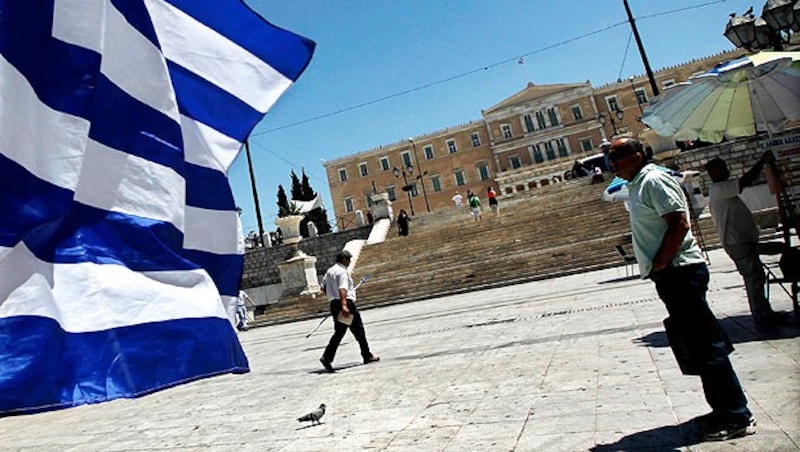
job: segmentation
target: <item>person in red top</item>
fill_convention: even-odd
[[[489,202],[490,209],[495,213],[498,218],[499,216],[499,205],[496,197],[497,195],[495,191],[492,187],[488,187],[487,191],[487,195]]]

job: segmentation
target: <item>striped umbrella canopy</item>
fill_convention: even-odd
[[[644,112],[642,121],[662,136],[672,136],[676,140],[696,139],[714,143],[737,137],[752,136],[761,131],[772,134],[783,130],[794,121],[800,121],[800,52],[762,52],[720,64],[709,72],[693,77],[689,81],[669,88],[660,96],[654,98]]]

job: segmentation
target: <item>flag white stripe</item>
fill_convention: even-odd
[[[164,57],[155,46],[128,23],[123,15],[107,0],[58,0],[55,4],[53,36],[66,42],[90,49],[102,54],[100,71],[126,93],[177,121],[179,115],[174,91],[171,85]],[[76,27],[75,23],[83,23],[83,17],[89,17],[96,21],[87,23],[103,24],[103,27]]]
[[[166,58],[178,64],[204,79],[228,92],[260,112],[265,112],[293,82],[287,78],[250,52],[176,8],[161,0],[145,0]]]
[[[238,216],[236,211],[202,209],[186,205],[186,229],[184,235],[184,248],[205,251],[218,254],[237,254],[238,244],[237,222]]]
[[[133,155],[118,151],[90,140],[85,154],[79,183],[75,190],[75,200],[91,206],[107,210],[171,223],[180,230],[184,229],[183,205],[185,201],[185,180],[172,169]]]
[[[4,104],[13,102],[14,108],[0,108],[0,124],[4,125],[0,137],[0,153],[15,161],[36,176],[57,186],[74,190],[81,167],[90,123],[82,118],[69,115],[56,111],[41,103],[27,80],[8,61],[4,56],[0,55],[0,98]],[[44,149],[47,149],[47,158],[40,158]]]
[[[200,166],[218,170],[226,173],[241,149],[242,143],[194,119],[181,115],[180,120],[185,152],[184,157],[185,161]]]
[[[3,276],[0,288],[0,318],[16,316],[40,316],[54,319],[66,332],[77,333],[89,332],[182,318],[227,317],[226,309],[210,278],[204,270],[183,271],[136,272],[122,266],[89,263],[69,264],[53,264],[41,261],[32,254],[24,244],[20,243],[12,249],[0,247],[0,255],[7,254],[0,262],[0,272]]]

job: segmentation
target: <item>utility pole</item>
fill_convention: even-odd
[[[255,211],[257,219],[259,231],[259,235],[258,242],[263,245],[263,239],[265,231],[260,210],[260,206],[252,162],[250,149],[248,140],[246,138],[245,143],[245,147],[248,166],[252,192],[255,206]]]
[[[659,96],[659,90],[647,57],[631,11],[627,0],[623,0],[624,6],[638,47],[654,96]]]

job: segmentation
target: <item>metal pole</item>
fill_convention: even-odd
[[[245,140],[245,147],[248,166],[255,208],[259,230],[259,236],[257,242],[259,242],[263,245],[263,239],[265,231],[260,210],[260,206],[252,162],[250,149],[248,140]]]
[[[429,213],[431,212],[429,204],[423,177],[424,173],[420,165],[418,157],[414,140],[411,138],[407,139],[411,142],[414,155],[418,171],[419,172],[418,177],[422,186],[423,196],[425,201],[427,212]]]
[[[627,0],[623,0],[624,5],[628,18],[630,24],[645,68],[654,97],[659,95],[659,90],[647,57],[631,11]]]

